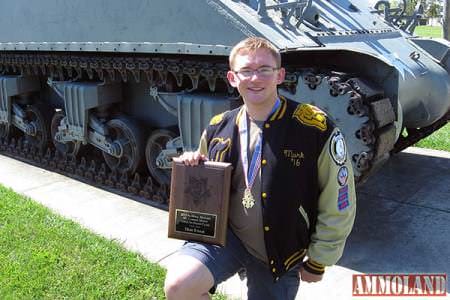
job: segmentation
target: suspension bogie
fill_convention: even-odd
[[[19,135],[24,137],[24,143],[28,146],[32,146],[42,150],[47,147],[50,139],[49,135],[50,109],[48,105],[39,99],[39,93],[40,89],[39,78],[35,77],[29,77],[18,75],[4,75],[0,77],[0,138],[7,138]]]

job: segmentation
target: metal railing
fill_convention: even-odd
[[[248,4],[257,11],[261,19],[269,18],[268,11],[273,10],[281,12],[283,23],[286,27],[291,25],[290,21],[293,16],[296,21],[295,27],[297,27],[303,22],[305,10],[309,8],[312,4],[312,0],[290,0],[292,1],[285,0],[277,0],[275,3],[277,4],[267,5],[266,0],[251,0],[247,1],[242,1]]]

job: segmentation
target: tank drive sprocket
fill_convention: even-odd
[[[292,86],[287,89],[280,88],[280,94],[299,102],[315,105],[324,111],[344,134],[352,160],[356,181],[363,181],[377,163],[378,159],[388,155],[396,139],[391,135],[386,136],[382,134],[386,128],[391,134],[394,120],[394,113],[389,100],[383,97],[382,91],[369,81],[343,73],[331,72],[321,72],[304,70],[296,72],[297,84],[293,90]],[[382,113],[379,109],[380,105],[386,110]]]

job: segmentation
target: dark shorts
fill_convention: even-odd
[[[231,277],[238,272],[245,271],[247,279],[248,295],[248,300],[261,299],[295,299],[299,286],[298,265],[285,274],[275,283],[268,265],[256,258],[247,251],[241,242],[231,230],[228,230],[226,247],[223,247],[195,242],[186,242],[179,251],[180,254],[187,255],[194,257],[203,263],[210,271],[214,278],[215,286]]]

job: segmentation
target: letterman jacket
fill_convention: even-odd
[[[261,165],[261,195],[265,244],[271,271],[275,281],[299,262],[307,255],[309,259],[303,263],[304,268],[315,274],[322,274],[326,265],[334,265],[342,255],[346,238],[350,232],[354,222],[356,203],[352,168],[341,133],[326,116],[323,112],[311,105],[301,104],[281,98],[281,106],[265,121],[262,132],[263,138]],[[238,126],[240,117],[245,117],[245,109],[241,107],[213,117],[202,137],[199,150],[211,160],[216,161],[231,162],[235,168],[240,155],[239,134]]]

